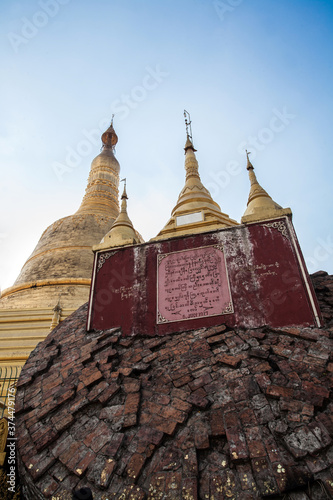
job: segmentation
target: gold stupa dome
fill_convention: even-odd
[[[53,308],[61,296],[61,303],[63,307],[75,309],[87,300],[89,293],[93,260],[92,246],[98,243],[101,239],[111,228],[119,213],[118,191],[120,166],[114,155],[114,147],[118,140],[112,124],[102,136],[102,151],[92,162],[85,194],[80,207],[75,214],[63,218],[55,222],[45,230],[32,254],[25,263],[20,274],[12,287],[2,292],[0,303],[0,308],[34,308],[38,307]]]

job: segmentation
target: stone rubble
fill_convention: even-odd
[[[231,329],[223,325],[153,338],[143,335],[131,338],[122,338],[120,329],[86,333],[87,304],[83,306],[59,326],[34,350],[21,373],[16,399],[16,419],[20,475],[26,500],[71,499],[73,488],[90,487],[95,500],[221,499],[248,500],[261,498],[302,500],[333,498],[333,311],[333,277],[321,272],[312,277],[326,324],[323,328],[261,328],[253,330]]]

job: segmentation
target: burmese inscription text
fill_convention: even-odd
[[[157,314],[157,322],[161,323],[186,320],[225,314],[233,312],[232,304],[224,255],[222,245],[216,245],[158,255]]]

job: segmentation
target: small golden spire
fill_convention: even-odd
[[[128,197],[126,191],[126,177],[119,182],[124,182],[124,187],[121,199],[121,209],[117,218],[109,231],[102,240],[100,244],[93,247],[93,251],[128,245],[143,243],[144,241],[139,233],[135,230],[127,212],[127,203]]]
[[[255,222],[285,215],[291,215],[291,211],[290,208],[283,209],[280,205],[277,204],[261,186],[258,182],[254,172],[254,168],[249,158],[250,153],[245,149],[247,158],[247,168],[251,185],[249,196],[247,204],[247,208],[241,220],[242,223]]]

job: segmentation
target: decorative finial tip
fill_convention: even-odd
[[[252,152],[248,152],[246,149],[245,152],[246,150],[247,160],[247,170],[253,169],[251,170],[255,169],[254,168],[249,158],[249,156],[251,153]]]
[[[185,146],[185,154],[188,149],[192,149],[193,151],[197,151],[196,150],[193,145],[191,122],[190,114],[185,110],[184,111],[184,115],[186,128],[187,140]]]
[[[108,147],[114,149],[116,144],[117,144],[118,140],[117,134],[116,134],[113,126],[113,122],[114,114],[112,116],[111,123],[108,129],[103,133],[101,138],[103,145],[103,146]]]
[[[127,193],[126,190],[126,178],[122,179],[121,178],[120,182],[124,182],[124,187],[123,192],[121,198],[122,199],[128,199]]]
[[[192,135],[191,121],[190,114],[185,110],[184,109],[184,114],[186,130],[187,138],[190,139],[191,142],[193,142]]]

